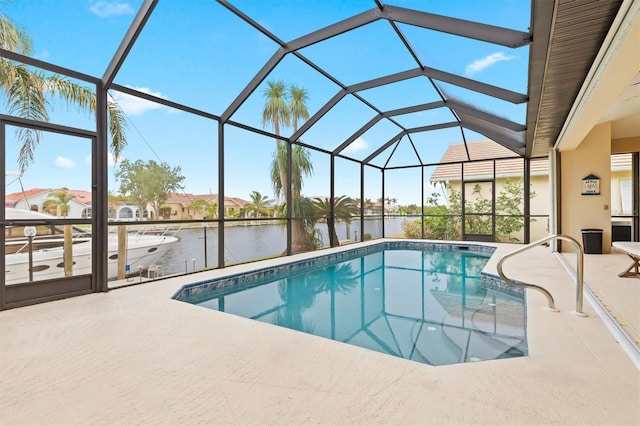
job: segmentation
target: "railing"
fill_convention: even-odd
[[[38,235],[31,238],[32,250],[50,249],[56,247],[61,247],[64,240],[63,234],[52,234],[50,235]],[[29,240],[24,237],[18,237],[16,238],[9,238],[5,240],[5,245],[7,254],[17,254],[29,251]],[[74,232],[72,235],[72,240],[73,244],[91,241],[91,236],[84,232]]]
[[[556,311],[554,300],[549,291],[542,287],[537,285],[513,280],[505,276],[502,269],[502,266],[505,260],[516,255],[548,241],[560,239],[570,241],[576,250],[577,254],[576,294],[576,309],[575,313],[581,316],[587,316],[583,312],[583,260],[584,256],[583,249],[579,242],[575,239],[569,236],[560,234],[556,234],[545,237],[507,254],[502,257],[498,263],[497,268],[498,273],[502,280],[509,284],[516,286],[535,289],[541,292],[547,297],[549,310]]]

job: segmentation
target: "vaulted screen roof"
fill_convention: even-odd
[[[312,92],[309,118],[281,138],[313,147],[323,152],[380,167],[437,164],[449,143],[491,139],[517,156],[537,157],[546,155],[556,138],[623,0],[533,0],[529,2],[505,1],[502,14],[484,15],[482,1],[427,2],[420,0],[404,0],[401,6],[376,0],[356,0],[348,2],[316,1],[309,2],[225,0],[203,3],[201,14],[194,16],[170,2],[146,0],[139,3],[129,29],[120,36],[115,32],[109,45],[120,45],[106,62],[103,50],[94,56],[79,50],[74,63],[52,63],[88,75],[101,75],[101,85],[111,90],[273,137],[273,133],[261,121],[264,91],[267,81],[293,77]],[[164,78],[180,89],[168,96],[146,89],[149,79],[159,86]],[[182,46],[195,46],[200,66],[191,68]],[[392,161],[398,146],[416,154],[405,159]],[[365,136],[370,146],[356,154],[352,148]],[[207,38],[197,38],[190,28],[207,28]],[[21,56],[4,50],[1,55],[21,61]],[[142,63],[148,67],[143,76],[135,73]],[[233,27],[233,31],[217,32],[225,24]],[[515,14],[513,9],[525,7],[525,13]],[[92,38],[91,32],[75,36]],[[42,62],[31,58],[32,66]]]
[[[387,120],[398,127],[398,133],[388,140],[379,142],[379,148],[363,160],[368,163],[404,138],[411,140],[410,134],[454,127],[471,130],[489,137],[520,155],[525,153],[525,123],[519,124],[482,110],[479,106],[464,102],[447,95],[442,82],[512,104],[527,103],[528,95],[431,67],[428,61],[422,61],[399,25],[404,24],[423,29],[493,44],[511,49],[516,49],[531,44],[532,32],[507,28],[383,4],[379,1],[369,10],[290,41],[283,41],[227,1],[220,1],[223,5],[277,43],[280,47],[220,117],[226,122],[270,74],[287,54],[295,55],[338,86],[335,95],[289,137],[296,142],[329,111],[347,96],[352,96],[372,110],[374,117],[336,147],[332,154],[340,154],[358,137],[382,120]],[[301,51],[305,48],[381,20],[386,21],[393,30],[393,36],[398,38],[399,44],[415,62],[416,67],[381,77],[348,85],[339,80],[305,56]],[[425,86],[431,86],[437,95],[435,100],[424,104],[408,105],[401,109],[387,110],[380,108],[366,100],[360,93],[367,90],[404,81],[411,79],[422,79]],[[448,108],[452,118],[446,122],[409,128],[399,123],[395,118],[400,115],[432,109],[440,107]]]
[[[437,162],[442,151],[431,156],[426,154],[431,143],[442,142],[442,131],[448,131],[446,143],[478,139],[490,138],[521,157],[527,149],[525,113],[529,96],[527,92],[529,47],[534,37],[530,16],[514,28],[432,13],[423,2],[404,2],[415,5],[414,9],[385,4],[379,1],[356,2],[360,6],[371,6],[361,12],[290,39],[279,35],[280,26],[268,30],[265,19],[252,16],[253,4],[219,0],[230,19],[239,18],[244,32],[247,24],[272,43],[273,51],[261,67],[223,110],[186,107],[131,88],[130,84],[121,84],[120,69],[126,68],[128,52],[136,52],[137,38],[144,38],[145,25],[151,25],[163,2],[147,1],[143,3],[120,47],[103,76],[103,83],[115,90],[182,109],[265,134],[258,118],[261,112],[256,109],[267,81],[276,79],[294,65],[305,69],[304,75],[297,74],[303,82],[309,79],[322,80],[327,90],[321,95],[326,99],[311,109],[310,117],[284,138],[325,150],[332,154],[383,167],[388,165],[398,144],[409,144],[416,153],[415,158],[398,163],[406,167]],[[465,71],[464,66],[480,60],[487,50],[498,52],[496,61],[518,58],[520,63],[513,73],[520,82],[519,87],[503,87],[496,77],[473,78],[475,71]],[[327,62],[325,48],[338,49],[343,38],[353,45],[358,40],[357,50],[375,48],[359,63],[356,57],[334,55],[333,62]],[[313,131],[326,127],[334,115],[344,116],[346,112],[351,118],[346,132],[332,139]],[[452,52],[436,54],[430,50],[445,42],[460,47],[453,52],[462,65],[448,66],[441,57]],[[359,156],[351,153],[350,146],[365,134],[372,148]],[[541,16],[551,17],[554,4],[545,1],[536,3],[536,10],[543,9]],[[542,42],[548,38],[547,26],[537,38]],[[392,50],[395,54],[393,61],[385,61]],[[367,79],[358,79],[358,75],[373,76]],[[546,48],[537,50],[545,55]],[[327,2],[325,8],[335,6]],[[251,115],[245,111],[253,107]]]

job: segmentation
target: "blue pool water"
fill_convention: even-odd
[[[252,274],[193,284],[185,287],[174,297],[179,300],[335,340],[427,364],[438,365],[522,356],[527,354],[524,295],[507,291],[480,274],[491,253],[478,246],[466,246],[387,242],[378,245],[273,269],[262,270]]]

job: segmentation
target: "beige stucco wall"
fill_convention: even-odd
[[[623,153],[640,152],[640,136],[636,136],[638,137],[633,137],[613,139],[611,143],[611,148],[612,154]]]
[[[531,199],[530,210],[531,215],[549,215],[550,192],[548,175],[531,175],[530,184],[530,191],[535,192],[535,196]],[[530,224],[530,240],[533,241],[540,239],[548,235],[548,217],[539,217],[534,219]],[[495,183],[496,197],[502,192],[507,178],[504,177],[497,177]],[[481,193],[484,198],[491,198],[491,193],[489,183],[481,183]],[[450,181],[451,188],[456,191],[461,191],[461,182],[459,181]],[[511,236],[518,238],[519,241],[524,241],[524,229],[519,232]],[[518,182],[522,185],[523,177],[512,176],[508,178],[513,182]],[[472,189],[474,183],[468,183],[467,191]],[[466,194],[470,197],[472,195]]]
[[[575,149],[561,152],[561,233],[571,236],[582,242],[582,234],[581,229],[588,228],[603,229],[603,253],[611,253],[611,173],[610,166],[611,144],[611,126],[608,122],[594,127]],[[590,174],[594,174],[600,178],[600,195],[582,195],[582,179]],[[569,244],[562,244],[562,251],[568,251],[574,250]]]
[[[549,221],[548,216],[550,213],[550,197],[549,176],[545,174],[546,175],[535,175],[530,177],[531,191],[535,193],[535,197],[531,198],[530,209],[530,215],[547,215],[547,217],[540,217],[534,218],[530,224],[530,241],[535,241],[549,235]]]

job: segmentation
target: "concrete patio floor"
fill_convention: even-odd
[[[545,311],[546,299],[539,293],[527,290],[528,339],[529,353],[527,357],[434,367],[172,300],[172,296],[182,284],[202,279],[193,275],[116,289],[112,291],[0,312],[0,424],[475,424],[593,424],[640,425],[640,373],[588,302],[584,304],[588,317],[575,316],[575,284],[548,248],[538,247],[505,263],[505,272],[518,279],[540,284],[551,290],[560,313]],[[640,330],[640,279],[616,277],[629,263],[623,254],[585,256],[585,282],[632,333]],[[495,272],[495,258],[517,247],[502,244],[485,270]],[[255,264],[202,273],[208,276],[255,268]]]

